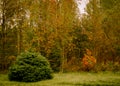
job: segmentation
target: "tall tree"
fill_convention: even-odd
[[[57,16],[57,26],[56,31],[57,39],[56,39],[58,43],[59,41],[58,45],[60,48],[61,55],[60,53],[61,61],[60,60],[61,65],[60,70],[62,72],[64,71],[64,67],[67,60],[67,56],[65,51],[65,47],[69,44],[67,43],[71,43],[69,42],[72,41],[72,35],[70,34],[73,30],[74,21],[76,17],[76,2],[73,0],[68,0],[70,1],[66,0],[61,0],[57,2],[59,3],[58,4],[57,7],[58,5]]]
[[[62,58],[58,58],[59,60],[61,59],[60,63],[61,69],[61,71],[63,71],[63,67],[65,62],[64,63],[65,57],[65,50],[64,52],[65,47],[70,40],[68,40],[72,38],[71,37],[70,33],[72,30],[74,22],[74,20],[76,17],[76,4],[74,0],[57,0],[59,1],[54,0],[50,0],[48,1],[44,0],[42,1],[38,1],[38,3],[33,3],[38,7],[33,7],[37,9],[33,11],[30,12],[34,15],[31,15],[31,17],[33,17],[34,24],[37,24],[34,26],[34,30],[35,32],[36,38],[34,43],[38,42],[37,43],[39,49],[36,49],[39,51],[44,55],[49,58],[52,58],[48,56],[52,53],[53,48],[56,47],[59,49],[60,57]],[[37,17],[36,22],[34,18],[34,17]],[[35,11],[35,15],[34,13]]]
[[[86,9],[87,13],[84,17],[83,15],[82,25],[86,30],[86,32],[91,40],[93,45],[93,50],[95,57],[98,57],[98,61],[103,60],[114,58],[115,54],[116,54],[115,47],[117,44],[117,48],[119,51],[118,43],[119,43],[118,41],[119,37],[117,33],[119,32],[119,16],[118,18],[119,12],[118,13],[119,7],[119,0],[108,0],[110,1],[102,0],[90,0],[88,4],[87,3],[87,7]],[[118,23],[113,23],[116,22]]]
[[[1,55],[0,58],[1,56],[1,61],[3,61],[7,58],[5,58],[9,52],[7,52],[8,50],[8,43],[9,43],[11,42],[7,42],[9,38],[7,37],[9,32],[10,32],[10,28],[11,30],[14,26],[16,24],[12,22],[14,22],[14,17],[16,16],[14,16],[18,11],[19,5],[18,0],[0,0],[0,33],[1,37],[0,38],[1,38],[1,42],[0,47],[1,45],[0,49],[1,47],[0,52],[1,50],[0,55]]]
[[[1,23],[0,21],[1,25],[1,47],[2,45],[1,49],[2,48],[1,52],[2,50],[1,57],[3,57],[4,59],[5,55],[5,45],[7,40],[6,39],[7,30],[11,28],[10,27],[14,26],[15,25],[11,25],[11,21],[12,22],[14,18],[13,18],[15,13],[16,13],[18,9],[17,10],[18,6],[18,0],[14,1],[16,0],[1,0],[0,3],[0,8],[1,12],[0,10],[1,17],[0,15],[1,19],[0,17],[1,21],[0,19]]]
[[[103,16],[101,12],[100,5],[100,0],[90,0],[88,4],[87,5],[86,12],[87,10],[87,15],[86,16],[88,17],[83,17],[83,19],[88,19],[86,20],[90,22],[87,22],[87,23],[83,21],[83,23],[84,23],[83,26],[84,27],[89,31],[90,31],[89,34],[91,36],[89,36],[91,39],[93,43],[94,48],[93,46],[93,52],[96,57],[98,56],[98,52],[100,48],[101,47],[98,47],[102,41],[101,42],[103,35],[103,31],[101,27],[102,17]],[[84,25],[84,24],[88,24],[86,25]]]
[[[101,7],[103,11],[103,12],[105,15],[104,19],[102,23],[102,26],[106,35],[109,40],[110,44],[111,43],[109,47],[110,51],[111,49],[111,54],[113,59],[112,60],[116,59],[115,58],[115,57],[119,57],[120,55],[118,53],[120,48],[119,44],[120,46],[119,42],[120,42],[119,38],[120,40],[119,36],[120,37],[119,33],[120,31],[120,27],[119,29],[120,25],[120,17],[119,19],[120,11],[119,13],[120,7],[119,8],[120,3],[119,5],[120,1],[118,0],[109,0],[109,2],[104,1],[106,0],[101,0]]]

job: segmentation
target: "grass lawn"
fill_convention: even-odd
[[[4,74],[0,74],[0,86],[120,86],[120,73],[104,72],[95,73],[87,72],[75,72],[77,73],[73,72],[75,73],[59,73],[53,74],[54,76],[54,78],[50,80],[46,80],[42,81],[29,83],[21,82],[9,81],[7,77],[8,76]]]

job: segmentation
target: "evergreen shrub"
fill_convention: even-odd
[[[29,52],[26,52],[22,53],[18,56],[16,61],[15,64],[10,67],[9,70],[8,76],[9,80],[14,81],[29,82],[34,82],[43,80],[47,79],[51,79],[52,77],[52,68],[51,70],[50,65],[47,59],[38,53]]]

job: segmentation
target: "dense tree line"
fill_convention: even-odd
[[[92,45],[93,43],[93,51],[95,56],[99,59],[98,61],[102,60],[103,59],[109,60],[108,59],[113,61],[114,59],[119,60],[119,48],[120,44],[119,45],[120,39],[119,41],[120,37],[118,34],[119,34],[120,26],[119,24],[120,22],[119,16],[118,16],[120,12],[118,12],[119,8],[119,0],[112,0],[108,1],[104,0],[90,0],[90,1],[87,6],[87,10],[86,8],[88,14],[83,17],[83,22],[84,20],[83,24],[87,30],[86,29],[86,33],[90,34],[87,36],[91,35]],[[117,56],[118,58],[116,58]]]
[[[87,49],[91,50],[93,56],[97,59],[97,63],[105,63],[109,61],[111,61],[119,63],[120,51],[120,16],[119,18],[120,13],[119,0],[108,0],[110,1],[102,0],[89,0],[89,2],[87,5],[86,10],[86,14],[83,14],[79,20],[79,15],[76,1],[74,0],[20,0],[0,0],[0,66],[1,70],[7,69],[12,61],[16,59],[14,58],[22,52],[27,51],[35,51],[40,53],[48,59],[54,71],[59,71],[63,72],[64,71],[81,70],[81,64],[82,58],[86,52],[84,51]]]

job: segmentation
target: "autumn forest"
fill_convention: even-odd
[[[30,51],[31,52],[39,52],[43,56],[47,58],[53,71],[56,72],[82,71],[120,71],[120,0],[89,0],[85,9],[86,13],[82,14],[79,12],[78,5],[76,0],[0,0],[0,71],[4,71],[8,70],[9,66],[15,62],[18,55],[22,52]]]

